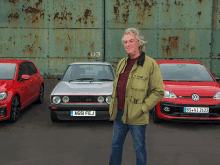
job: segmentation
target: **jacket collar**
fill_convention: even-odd
[[[145,60],[145,53],[143,51],[139,57],[138,57],[137,61],[137,65],[139,65],[143,66],[143,64]],[[127,62],[129,58],[129,55],[127,55],[127,60],[126,58]]]

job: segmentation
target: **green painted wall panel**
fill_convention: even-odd
[[[46,29],[39,29],[11,28],[0,28],[1,40],[0,46],[2,50],[0,54],[0,57],[16,58],[20,57],[37,58],[46,57],[48,52],[48,30]]]
[[[49,28],[102,28],[103,22],[102,11],[103,13],[103,1],[101,0],[79,0],[81,1],[75,0],[48,0],[49,22]]]
[[[159,0],[158,6],[159,20],[159,28],[188,28],[211,28],[212,26],[212,19],[210,19],[212,15],[212,0]]]
[[[48,27],[48,18],[47,6],[48,0],[30,0],[26,1],[16,0],[1,0],[0,3],[0,22],[1,22],[0,26],[3,27],[17,27],[36,28],[44,28]]]

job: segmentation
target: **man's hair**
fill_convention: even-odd
[[[124,35],[126,34],[127,34],[131,33],[135,35],[137,39],[140,44],[140,45],[139,49],[141,54],[141,52],[145,52],[145,43],[147,43],[147,41],[144,41],[144,36],[141,36],[138,28],[129,28],[125,30]],[[122,38],[122,44],[124,44],[124,36]]]

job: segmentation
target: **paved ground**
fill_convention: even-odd
[[[5,121],[0,122],[0,165],[107,165],[110,157],[113,126],[113,122],[98,121],[92,122],[80,121],[76,122],[72,121],[66,121],[58,123],[52,123],[50,119],[50,112],[48,108],[49,102],[49,96],[55,86],[60,81],[54,80],[45,80],[45,100],[43,104],[39,105],[35,104],[31,105],[24,110],[21,117],[17,123],[11,124]],[[146,139],[148,155],[148,165],[219,165],[220,161],[220,124],[208,123],[179,123],[165,122],[161,124],[154,124],[150,116],[150,123],[147,127]],[[129,133],[125,141],[122,165],[135,165],[135,155],[132,142],[131,134]]]

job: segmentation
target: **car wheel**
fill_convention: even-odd
[[[51,111],[51,121],[54,122],[58,122],[60,120],[56,117],[58,116],[55,114],[56,113]]]
[[[41,85],[40,90],[39,96],[38,97],[36,101],[36,103],[40,104],[43,103],[44,99],[44,89],[43,85]]]
[[[153,118],[153,122],[156,123],[160,123],[161,121],[161,120],[158,116],[156,107],[154,107],[152,112]]]
[[[15,95],[12,100],[11,104],[10,115],[9,121],[13,123],[14,123],[19,119],[20,115],[20,102],[18,96]]]

